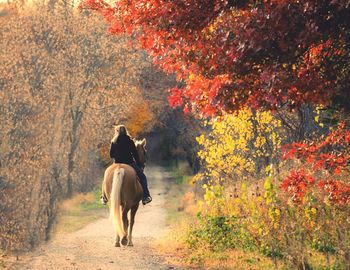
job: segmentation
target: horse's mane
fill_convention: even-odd
[[[135,144],[135,146],[142,145],[142,140],[133,139],[133,140]]]
[[[133,139],[133,140],[135,144],[135,146],[139,146],[140,145],[145,146],[146,144],[146,140],[145,139],[141,140]]]

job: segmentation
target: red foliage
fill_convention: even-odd
[[[285,159],[290,159],[295,158],[303,160],[310,164],[315,171],[323,169],[329,171],[330,173],[337,174],[341,173],[350,163],[350,155],[349,151],[350,139],[350,131],[346,131],[345,123],[342,122],[334,131],[317,143],[312,143],[310,144],[298,142],[284,146],[282,150],[282,157]]]
[[[283,189],[290,195],[293,201],[293,202],[298,203],[302,202],[303,198],[309,187],[313,185],[315,181],[313,177],[308,174],[302,169],[301,170],[291,171],[290,175],[286,177],[284,181],[282,182],[281,187]]]
[[[350,184],[346,184],[340,181],[332,180],[320,180],[318,184],[318,186],[326,195],[328,197],[329,201],[338,205],[350,205]]]
[[[115,6],[110,6],[102,0],[87,0],[82,6],[101,12],[110,24],[110,32],[114,34],[129,34],[137,39],[141,47],[150,54],[154,62],[162,67],[167,73],[176,73],[178,80],[186,86],[173,88],[168,99],[172,106],[181,106],[185,102],[185,110],[207,116],[224,112],[231,112],[245,106],[254,108],[273,109],[282,105],[287,105],[291,108],[300,107],[304,103],[329,104],[333,99],[338,101],[348,96],[349,87],[350,39],[349,0],[297,0],[238,1],[220,0],[179,0],[175,1],[157,0],[117,0]],[[343,125],[316,144],[296,143],[284,147],[283,154],[284,158],[296,158],[307,162],[315,171],[325,169],[333,175],[340,173],[349,165],[350,156],[348,150],[350,134]],[[304,194],[314,179],[302,170],[294,171],[284,180],[282,187],[292,194],[295,201],[301,201]]]
[[[172,93],[171,94],[168,98],[169,104],[174,107],[179,106],[183,103],[182,99],[181,90],[179,89],[173,89]]]
[[[85,4],[91,9],[100,11],[110,23],[110,31],[115,34],[128,33],[138,39],[141,46],[150,53],[156,63],[169,73],[176,72],[178,79],[186,83],[186,87],[181,90],[182,100],[204,114],[219,113],[223,110],[229,112],[247,105],[257,108],[273,108],[282,104],[287,104],[291,107],[296,107],[306,102],[317,103],[328,103],[332,97],[346,93],[348,87],[341,87],[340,72],[349,62],[349,23],[348,16],[350,7],[345,0],[329,1],[325,0],[315,1],[308,0],[296,1],[279,0],[261,1],[185,0],[174,1],[156,0],[118,0],[115,6],[110,6],[101,0],[86,0]],[[176,87],[175,97],[180,93]],[[198,79],[193,81],[191,75]],[[212,87],[207,86],[212,83]]]
[[[345,170],[350,164],[349,142],[350,144],[350,132],[346,129],[346,125],[343,122],[338,125],[338,127],[327,136],[318,142],[310,144],[304,143],[295,143],[283,147],[283,159],[299,159],[306,162],[314,170],[313,174],[317,176],[317,171],[329,171],[329,176],[327,180],[319,180],[317,185],[320,189],[328,198],[330,202],[339,205],[343,205],[350,204],[350,184],[335,179],[337,175],[345,171]],[[289,194],[293,195],[292,199],[296,202],[300,202],[306,189],[309,186],[304,183],[311,176],[307,176],[303,170],[292,171],[290,175],[284,180],[281,186],[284,190],[287,190]],[[318,177],[314,176],[312,179],[316,179]]]

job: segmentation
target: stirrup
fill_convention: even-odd
[[[100,200],[103,205],[106,205],[108,200],[104,198],[106,197],[102,196],[101,196]]]
[[[152,201],[152,197],[150,196],[147,197],[142,200],[142,204],[145,205],[151,202]]]

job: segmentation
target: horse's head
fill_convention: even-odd
[[[144,139],[140,141],[135,141],[135,145],[137,150],[142,168],[144,168],[146,163],[146,152],[145,148],[146,144],[146,139]]]

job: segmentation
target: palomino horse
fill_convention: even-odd
[[[112,220],[115,233],[115,246],[120,248],[120,243],[124,246],[126,245],[131,246],[133,245],[132,240],[132,233],[135,216],[139,206],[139,202],[142,200],[143,194],[143,190],[135,171],[130,165],[116,163],[111,165],[106,169],[102,186],[102,195],[110,201],[110,216]],[[141,141],[136,141],[135,144],[140,160],[142,166],[144,167],[146,158],[145,151],[146,140],[144,139]],[[128,218],[128,213],[130,210],[130,225]]]

